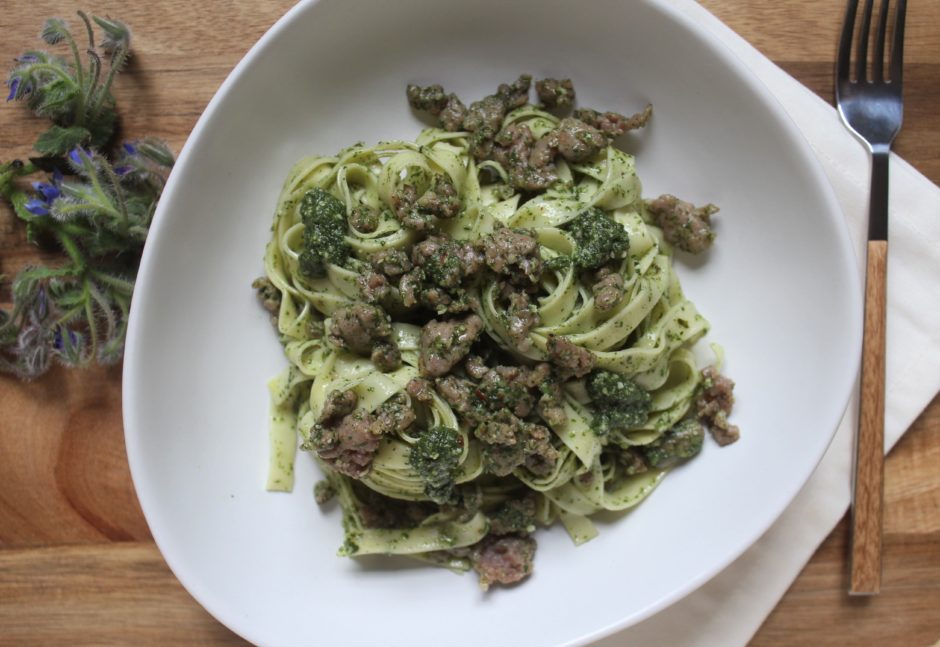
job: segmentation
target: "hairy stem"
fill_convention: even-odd
[[[92,273],[96,279],[110,288],[120,293],[128,295],[132,294],[134,287],[134,282],[114,276],[110,274],[93,270]]]
[[[121,232],[126,235],[129,227],[129,217],[124,197],[124,193],[120,183],[119,179],[110,164],[102,165],[108,180],[111,186],[118,205],[121,217]]]
[[[92,110],[97,114],[101,107],[105,98],[109,93],[114,79],[126,61],[129,53],[126,48],[122,47],[117,50],[116,54],[111,61],[108,74],[104,82],[95,95]]]
[[[75,119],[75,125],[80,126],[84,126],[85,120],[85,73],[79,53],[77,45],[70,32],[66,32],[66,39],[73,56],[77,82],[80,90],[77,94],[77,103]]]

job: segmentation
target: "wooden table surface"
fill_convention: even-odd
[[[241,640],[211,618],[183,589],[165,565],[153,543],[130,481],[123,442],[120,368],[71,372],[58,369],[30,385],[0,376],[0,644],[238,644]],[[844,519],[829,536],[755,637],[752,645],[934,645],[940,636],[940,400],[936,397],[887,459],[883,593],[871,599],[851,599],[845,595],[847,526]],[[86,5],[46,0],[7,0],[0,15],[0,60],[9,63],[18,53],[37,46],[42,19],[54,15],[73,19],[76,8],[122,19],[135,29],[135,58],[116,86],[127,138],[149,134],[163,138],[178,152],[210,97],[240,57],[292,4],[286,0],[219,2],[108,0]],[[703,4],[782,67],[827,100],[831,99],[833,58],[843,3],[839,0],[702,0]],[[905,123],[895,149],[935,183],[940,178],[940,1],[912,0],[908,10],[905,82]],[[27,156],[40,124],[20,105],[0,104],[0,159]],[[0,209],[0,274],[10,275],[45,255],[27,244],[10,211]]]

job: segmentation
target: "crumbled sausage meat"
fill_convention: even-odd
[[[582,377],[591,371],[594,366],[595,360],[593,354],[588,350],[576,345],[564,337],[553,336],[548,339],[548,350],[549,358],[558,370],[558,374],[565,379],[572,377]]]
[[[537,95],[542,104],[547,108],[567,107],[572,105],[575,99],[575,93],[571,79],[561,79],[547,78],[536,81],[535,86]]]
[[[439,218],[445,219],[452,218],[460,212],[461,202],[456,188],[451,180],[443,175],[436,175],[430,187],[415,203],[416,208]]]
[[[612,139],[625,133],[646,126],[652,114],[652,106],[648,105],[644,110],[628,117],[615,112],[606,112],[602,113],[589,109],[579,109],[574,112],[574,117],[595,128],[604,134],[607,138]]]
[[[552,427],[560,427],[567,423],[567,415],[564,408],[564,398],[560,382],[547,378],[539,384],[539,388],[542,393],[537,404],[537,411],[540,417]]]
[[[508,411],[501,411],[488,417],[483,423],[476,427],[474,434],[482,443],[482,457],[485,471],[496,476],[506,476],[512,473],[514,469],[523,465],[526,459],[525,448],[522,437],[524,433],[525,423],[520,420]]]
[[[540,324],[540,317],[538,312],[531,304],[529,296],[526,292],[512,292],[509,296],[509,303],[506,312],[508,320],[507,331],[510,339],[518,350],[524,351],[528,350],[532,344],[529,334],[532,329]]]
[[[583,162],[595,156],[608,145],[607,139],[601,131],[577,119],[565,117],[556,128],[536,140],[528,127],[523,124],[512,124],[497,134],[491,156],[509,172],[510,183],[517,189],[529,191],[539,191],[547,188],[558,179],[554,161],[559,154],[570,162]]]
[[[333,312],[330,330],[330,340],[336,345],[349,350],[355,353],[364,355],[370,353],[374,344],[378,341],[389,338],[392,332],[390,320],[383,310],[377,306],[359,303],[348,306],[342,307]]]
[[[448,177],[439,174],[434,176],[429,188],[419,196],[417,187],[409,183],[405,183],[391,195],[391,204],[395,217],[401,222],[404,227],[420,231],[425,231],[432,228],[435,218],[445,219],[452,218],[460,212],[462,204],[456,188]]]
[[[524,464],[527,469],[537,476],[546,476],[552,473],[559,456],[559,451],[551,444],[551,432],[542,425],[527,423],[526,428],[527,433],[524,442],[525,460]]]
[[[276,326],[282,297],[280,292],[273,284],[270,280],[265,277],[261,277],[252,282],[252,286],[256,291],[259,300],[263,308],[271,314],[272,323]]]
[[[480,584],[484,590],[493,584],[512,584],[520,581],[531,574],[534,556],[537,546],[535,540],[530,537],[521,537],[513,535],[497,536],[487,536],[472,548],[471,562],[474,569],[478,572]]]
[[[359,275],[356,279],[357,284],[362,299],[367,303],[380,305],[385,308],[391,309],[397,303],[401,302],[401,297],[397,288],[390,282],[388,277],[383,274],[376,272],[370,272],[368,273]]]
[[[421,288],[424,277],[423,271],[419,268],[408,273],[403,276],[399,284],[399,290],[404,308],[411,308],[418,305]]]
[[[483,266],[483,255],[478,243],[452,240],[445,236],[431,236],[414,246],[411,259],[416,268],[403,276],[399,284],[399,289],[404,307],[410,308],[416,305],[422,305],[432,309],[440,314],[464,312],[473,308],[477,303],[474,294],[467,288],[477,277]]]
[[[466,116],[466,107],[454,93],[445,93],[442,86],[436,84],[424,87],[408,84],[406,92],[410,106],[416,110],[426,111],[433,116],[438,117],[438,123],[440,127],[448,131],[460,131],[463,127],[463,122]]]
[[[370,233],[375,231],[378,226],[380,218],[380,213],[375,209],[366,205],[360,205],[352,209],[348,217],[348,223],[356,230],[363,233]]]
[[[555,149],[550,149],[547,154],[544,150],[543,138],[537,142],[528,126],[524,124],[511,124],[497,134],[491,153],[492,158],[501,164],[509,175],[509,180],[513,187],[526,191],[539,191],[547,188],[558,179],[553,161]]]
[[[485,372],[479,384],[479,397],[491,411],[507,410],[522,418],[527,417],[534,407],[534,399],[530,389],[532,389],[531,370],[521,366],[498,366]]]
[[[595,156],[607,146],[607,140],[601,131],[578,119],[572,118],[565,118],[560,123],[558,127],[550,133],[546,134],[546,137],[554,137],[555,145],[559,154],[567,160],[575,163],[585,161]]]
[[[377,493],[364,486],[355,487],[355,491],[359,504],[356,509],[361,519],[363,526],[367,528],[392,529],[405,529],[415,527],[435,511],[434,506],[424,502],[403,501],[390,498]]]
[[[417,190],[413,185],[407,183],[391,194],[391,204],[395,216],[404,227],[420,231],[424,231],[430,228],[433,224],[431,215],[421,211],[414,206],[418,199]]]
[[[374,413],[375,425],[373,432],[379,435],[390,433],[398,433],[406,431],[416,419],[413,409],[408,405],[404,395],[400,393],[391,397],[379,406]]]
[[[374,457],[378,450],[381,437],[386,434],[405,432],[417,418],[414,412],[409,406],[403,394],[398,394],[381,404],[372,414],[356,409],[359,397],[351,390],[334,390],[328,394],[317,423],[314,427],[307,448],[315,449],[319,457],[340,473],[359,479],[369,472]]]
[[[492,445],[515,445],[524,423],[516,416],[506,410],[500,410],[476,429],[474,433],[477,438],[483,442]]]
[[[501,97],[506,104],[508,110],[524,106],[528,101],[528,97],[532,79],[531,75],[525,74],[521,74],[512,84],[500,84],[497,90],[497,95]]]
[[[362,303],[355,304],[337,309],[332,316],[329,339],[333,344],[360,355],[369,355],[382,371],[393,370],[400,365],[400,353],[392,337],[392,330],[389,316],[378,306]]]
[[[406,252],[398,249],[390,249],[380,251],[372,255],[370,259],[371,264],[374,270],[388,277],[392,277],[401,276],[412,269],[412,264]]]
[[[496,94],[490,95],[479,101],[471,103],[463,123],[464,129],[471,132],[471,149],[476,159],[487,159],[492,151],[492,141],[501,128],[503,119],[508,111],[526,104],[531,80],[530,75],[521,75],[514,83],[500,85]]]
[[[607,146],[607,139],[601,131],[577,119],[568,117],[562,120],[556,128],[548,132],[532,145],[527,161],[529,166],[535,169],[549,168],[554,172],[554,159],[559,155],[571,162],[577,163],[586,161],[594,157]]]
[[[497,273],[506,276],[509,281],[515,283],[522,281],[533,283],[539,280],[543,266],[539,250],[539,244],[532,231],[502,228],[487,237],[484,242],[485,260],[488,267]]]
[[[463,123],[467,114],[467,108],[454,93],[447,96],[447,103],[439,115],[439,124],[441,128],[450,132],[455,132],[463,129]]]
[[[469,427],[481,423],[484,412],[478,404],[478,399],[476,385],[468,380],[451,375],[446,375],[435,380],[435,389]]]
[[[436,117],[447,106],[447,95],[441,85],[435,84],[424,87],[413,84],[408,84],[406,88],[406,93],[408,101],[412,108],[419,110],[428,112]]]
[[[400,283],[400,276],[412,270],[412,264],[406,252],[396,249],[387,249],[374,254],[369,258],[373,271],[358,275],[356,279],[362,299],[367,303],[380,305],[389,312],[398,313],[403,309],[401,292],[396,282]]]
[[[379,448],[380,436],[373,433],[374,421],[372,416],[361,411],[357,411],[346,415],[334,426],[316,425],[311,438],[310,446],[315,449],[319,457],[338,472],[354,478],[360,478],[370,471],[373,459]]]
[[[533,190],[547,187],[550,182],[556,180],[554,161],[558,153],[558,139],[556,131],[550,131],[531,145],[527,159],[528,165],[536,169],[547,169],[551,171],[551,175],[544,187],[534,186]],[[518,128],[528,128],[522,125]]]
[[[696,402],[696,406],[698,418],[707,426],[713,438],[722,446],[735,442],[740,437],[740,430],[736,425],[730,424],[727,418],[731,412],[734,402],[733,390],[734,382],[730,379],[718,373],[714,367],[710,366],[703,369],[702,374],[704,379],[703,388]]]
[[[413,399],[426,404],[433,401],[433,386],[429,381],[423,378],[412,378],[406,386],[406,391]]]
[[[716,236],[710,226],[710,216],[718,211],[717,207],[711,204],[697,208],[692,204],[670,195],[663,195],[648,203],[649,212],[654,216],[668,242],[685,251],[696,254],[708,249]]]
[[[423,268],[425,277],[438,286],[450,289],[459,287],[465,280],[474,276],[481,269],[483,256],[479,249],[472,243],[455,241],[443,236],[431,236],[414,246],[412,253],[412,260],[415,266]]]
[[[527,534],[535,530],[536,504],[536,498],[531,493],[517,498],[511,498],[507,500],[498,508],[487,515],[490,521],[490,535],[505,535],[518,533]]]
[[[592,291],[594,295],[594,306],[602,312],[606,312],[614,308],[622,299],[624,295],[624,280],[622,275],[618,272],[608,267],[602,267],[595,275],[595,282],[592,286]]]
[[[476,159],[486,159],[492,150],[492,140],[499,131],[507,109],[506,103],[498,95],[491,95],[479,101],[471,103],[463,123],[465,129],[472,133],[470,140],[471,151]]]
[[[336,491],[331,482],[325,479],[317,482],[314,487],[314,497],[317,504],[322,505],[326,504],[334,498],[336,494]]]
[[[476,355],[472,355],[467,358],[464,368],[468,376],[476,380],[479,380],[483,378],[489,370],[482,357]]]
[[[482,451],[484,470],[496,476],[506,476],[512,473],[517,467],[524,466],[536,475],[544,476],[551,473],[560,455],[551,442],[551,432],[542,425],[525,422],[506,409],[502,409],[489,416],[475,428],[474,434],[482,443]]]
[[[432,320],[423,327],[420,338],[420,346],[419,369],[422,375],[434,377],[445,375],[466,356],[473,342],[478,338],[484,327],[483,319],[472,313],[463,319],[441,320]]]
[[[358,396],[353,390],[333,390],[328,394],[320,415],[317,421],[320,424],[328,425],[341,418],[353,412],[358,404]]]
[[[393,371],[401,366],[401,353],[394,341],[389,340],[377,342],[374,346],[370,355],[370,359],[380,371],[386,372]]]

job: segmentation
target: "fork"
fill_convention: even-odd
[[[886,278],[888,247],[888,174],[890,147],[901,126],[903,109],[902,96],[902,63],[906,0],[896,0],[889,62],[885,62],[885,43],[888,31],[890,0],[881,0],[876,34],[870,35],[874,0],[865,0],[855,46],[855,72],[852,76],[852,46],[859,0],[848,0],[839,46],[835,76],[836,103],[843,122],[865,143],[871,154],[871,187],[869,211],[859,424],[856,440],[855,474],[853,485],[851,557],[849,595],[875,595],[880,591],[881,570],[884,440]],[[869,68],[869,40],[874,45]]]

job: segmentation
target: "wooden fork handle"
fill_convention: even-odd
[[[886,240],[869,240],[867,250],[864,327],[858,435],[856,441],[856,458],[852,514],[852,539],[849,593],[853,595],[875,595],[880,591],[881,569],[884,443],[886,286],[888,245]]]

